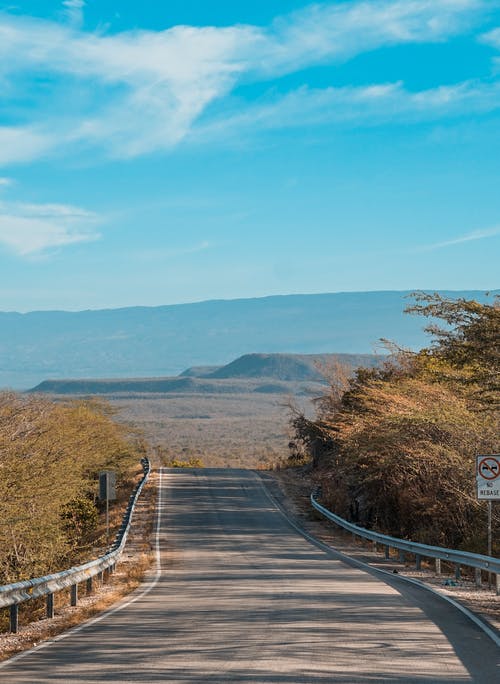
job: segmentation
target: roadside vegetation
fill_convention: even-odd
[[[118,509],[129,496],[140,456],[144,455],[139,442],[127,428],[114,422],[110,408],[102,402],[73,402],[57,403],[38,396],[0,393],[0,584],[5,584],[55,572],[96,556],[106,542],[98,504],[96,500],[98,471],[108,469],[117,472],[117,497],[116,515],[112,510],[112,518],[120,519]]]
[[[453,300],[417,292],[408,313],[432,317],[428,330],[432,335],[432,346],[415,353],[393,347],[391,359],[379,368],[360,369],[353,375],[335,372],[328,393],[317,401],[317,413],[313,419],[296,410],[292,419],[294,437],[290,444],[289,464],[310,462],[315,478],[321,485],[324,504],[344,517],[389,534],[426,543],[449,546],[486,553],[485,502],[477,502],[475,488],[475,457],[479,454],[498,453],[500,386],[500,304],[498,300],[485,304],[463,299]],[[500,521],[494,505],[494,539],[499,539]],[[500,551],[498,544],[493,550],[494,554]]]

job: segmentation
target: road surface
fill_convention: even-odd
[[[126,682],[264,683],[277,682],[304,684],[319,682],[386,683],[499,682],[499,649],[478,627],[445,601],[394,576],[389,583],[342,560],[335,552],[327,553],[297,533],[270,500],[257,474],[248,471],[219,469],[181,470],[163,470],[157,536],[160,563],[155,576],[114,610],[59,639],[0,666],[0,681],[15,684]]]

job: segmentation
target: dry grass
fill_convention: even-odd
[[[139,395],[127,397],[107,397],[111,404],[119,410],[117,418],[140,428],[154,453],[164,462],[174,459],[186,461],[190,458],[200,458],[206,467],[268,468],[288,455],[288,445],[291,435],[289,425],[290,413],[288,396],[280,394],[249,394],[215,394],[203,395],[191,394]],[[308,397],[293,398],[308,413],[312,413],[312,403]]]

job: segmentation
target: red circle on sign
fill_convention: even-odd
[[[499,476],[500,472],[500,463],[494,458],[488,457],[479,462],[478,470],[480,475],[485,479],[490,480],[494,480]]]

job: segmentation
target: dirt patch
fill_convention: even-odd
[[[485,580],[480,588],[476,587],[472,574],[473,570],[464,568],[462,573],[471,572],[470,576],[465,575],[459,580],[455,580],[454,569],[442,563],[442,574],[436,574],[433,560],[426,564],[423,559],[421,570],[418,571],[408,563],[402,563],[392,549],[391,557],[387,559],[382,551],[375,550],[373,543],[356,537],[323,518],[310,505],[310,495],[316,484],[307,468],[291,469],[269,472],[260,472],[259,474],[270,494],[292,520],[309,534],[347,556],[381,569],[415,579],[428,585],[438,592],[451,597],[486,621],[495,631],[500,632],[500,597],[495,594],[494,581],[491,589]]]

